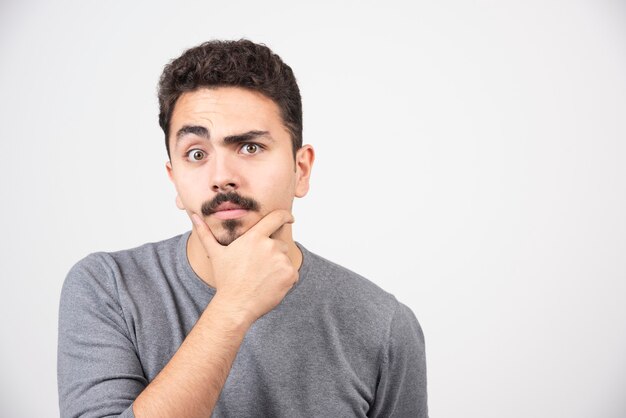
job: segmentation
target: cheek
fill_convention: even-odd
[[[283,170],[279,172],[274,171],[262,176],[257,176],[253,189],[257,199],[265,204],[272,206],[272,209],[279,208],[290,208],[292,202],[294,197],[295,189],[295,172],[287,170]]]
[[[194,206],[194,204],[198,204],[197,200],[201,199],[204,195],[202,192],[202,181],[196,176],[192,176],[188,174],[187,175],[181,176],[178,180],[177,187],[177,191],[180,198],[187,206]]]

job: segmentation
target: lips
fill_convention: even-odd
[[[248,213],[248,209],[243,209],[242,206],[229,202],[224,202],[216,207],[212,215],[216,218],[222,220],[227,220],[240,218],[244,216]]]
[[[242,209],[242,206],[235,204],[231,202],[224,202],[217,206],[214,210],[214,212],[224,211],[231,210]]]

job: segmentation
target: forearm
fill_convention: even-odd
[[[244,337],[252,322],[249,318],[231,314],[224,303],[215,296],[170,361],[136,399],[132,408],[136,418],[178,417],[185,418],[200,417],[205,418],[210,416],[217,401]]]

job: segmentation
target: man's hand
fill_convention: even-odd
[[[256,224],[228,246],[224,246],[219,243],[206,223],[197,214],[191,214],[195,230],[212,264],[213,278],[217,291],[213,303],[219,304],[221,308],[235,316],[242,315],[250,324],[277,306],[292,286],[297,282],[299,275],[288,256],[288,245],[284,242],[270,237],[286,223],[294,223],[294,217],[286,210],[275,210],[264,217]]]

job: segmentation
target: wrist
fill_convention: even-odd
[[[251,313],[241,309],[237,309],[232,302],[223,297],[220,296],[218,291],[209,304],[205,312],[210,311],[210,317],[218,320],[220,324],[224,325],[230,329],[243,331],[245,333],[255,321],[257,318],[252,315]]]

